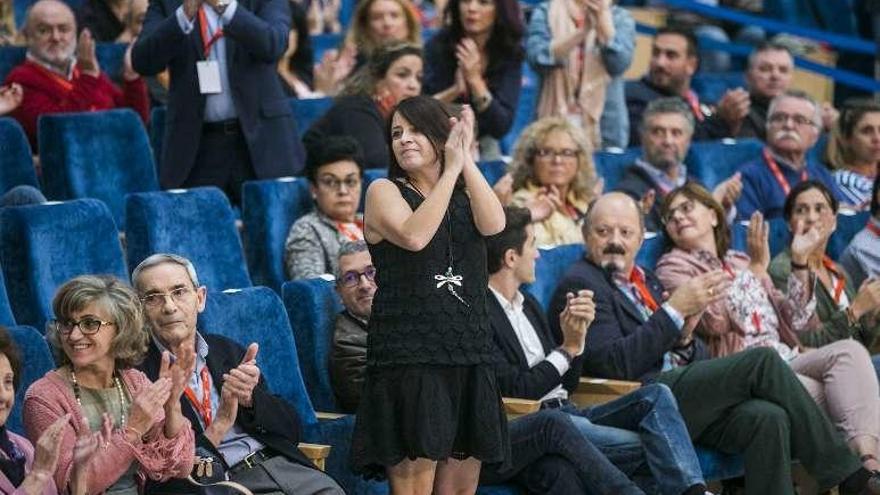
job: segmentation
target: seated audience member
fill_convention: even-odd
[[[616,188],[641,202],[646,214],[645,222],[648,231],[659,231],[662,227],[660,220],[659,203],[671,190],[684,184],[689,178],[684,161],[689,149],[695,126],[693,116],[685,104],[676,98],[660,98],[649,103],[644,113],[640,128],[642,148],[642,157],[625,170]],[[724,181],[715,187],[713,194],[727,211],[732,211],[742,189],[742,184],[739,173]]]
[[[306,30],[301,31],[303,37],[328,33],[341,33],[342,27],[339,17],[342,4],[341,0],[309,0],[304,2],[308,8],[307,14],[305,18],[307,21]],[[295,0],[291,3],[299,3]]]
[[[643,113],[650,102],[661,97],[676,97],[685,102],[693,115],[695,123],[694,140],[717,139],[731,135],[727,122],[739,114],[745,114],[740,101],[748,97],[743,89],[736,98],[730,96],[721,100],[714,111],[707,105],[700,102],[698,96],[691,88],[691,81],[699,63],[696,38],[690,30],[673,27],[659,28],[653,40],[648,74],[637,81],[626,85],[625,90],[626,105],[629,112],[629,123],[643,122]],[[631,126],[629,145],[637,147],[640,143],[640,134]],[[717,113],[720,118],[714,119],[707,118]]]
[[[190,260],[171,254],[155,254],[142,261],[132,273],[133,283],[143,303],[144,321],[151,334],[146,357],[140,368],[153,379],[161,376],[170,356],[177,362],[187,362],[188,393],[175,402],[176,407],[183,410],[195,433],[198,455],[213,458],[213,470],[223,469],[228,478],[257,493],[275,493],[303,495],[319,494],[328,495],[345,493],[333,480],[310,463],[297,448],[300,432],[300,423],[295,410],[290,404],[271,394],[256,363],[258,345],[253,343],[245,349],[223,336],[196,331],[197,316],[205,308],[207,289],[199,284],[195,269]],[[152,487],[158,492],[170,491],[178,493],[170,483],[164,487]]]
[[[880,104],[865,100],[845,106],[838,122],[838,132],[832,135],[831,139],[835,140],[840,152],[840,162],[835,164],[837,169],[831,174],[841,194],[842,203],[857,209],[867,209],[872,201],[871,194],[872,184],[877,176],[880,165]]]
[[[748,98],[744,104],[748,104],[748,114],[736,114],[743,117],[730,122],[732,134],[740,138],[755,137],[766,141],[767,118],[769,105],[771,100],[790,89],[794,71],[794,60],[790,51],[786,46],[772,42],[767,42],[757,47],[749,54],[745,76],[746,88],[748,92]]]
[[[277,69],[288,95],[300,99],[318,98],[335,95],[342,79],[350,73],[355,59],[351,56],[339,56],[338,50],[326,50],[320,64],[315,65],[311,38],[308,34],[308,27],[304,7],[297,0],[290,0],[291,15],[291,27],[289,31],[287,49],[277,64]],[[309,4],[313,6],[322,3],[317,0]]]
[[[858,453],[867,469],[876,470],[880,465],[877,460],[877,442],[880,437],[880,391],[870,357],[864,346],[852,339],[840,340],[816,348],[805,346],[813,332],[822,332],[822,324],[815,312],[816,302],[814,291],[815,280],[808,269],[792,270],[786,280],[786,293],[775,288],[767,270],[770,260],[769,229],[760,212],[753,213],[749,226],[748,254],[729,249],[730,230],[723,218],[724,211],[705,189],[694,183],[689,183],[669,194],[663,202],[662,212],[667,236],[675,246],[657,262],[656,274],[667,291],[673,291],[693,278],[710,271],[723,269],[731,280],[731,287],[726,297],[710,304],[699,318],[695,332],[706,342],[713,357],[723,357],[756,347],[769,347],[775,350],[791,367],[812,397],[823,408],[854,451]],[[791,246],[791,260],[794,265],[805,265],[811,253],[824,242],[820,227],[814,224],[807,228],[795,231]]]
[[[345,241],[363,240],[363,216],[357,212],[360,200],[363,175],[361,149],[355,139],[344,136],[331,136],[318,145],[309,148],[306,174],[310,183],[310,191],[315,202],[315,210],[301,217],[291,226],[285,244],[285,262],[288,278],[293,279],[311,278],[326,274],[337,274],[337,259],[340,246]]]
[[[588,205],[601,191],[601,181],[597,181],[597,175],[593,163],[591,149],[585,140],[583,132],[564,117],[547,117],[539,120],[527,127],[521,134],[515,148],[513,160],[510,166],[511,176],[510,182],[513,193],[510,202],[516,205],[530,208],[538,245],[549,246],[580,242],[580,226]]]
[[[569,415],[583,436],[601,449],[607,447],[609,460],[631,477],[647,462],[648,476],[663,494],[704,494],[705,486],[699,464],[671,392],[665,385],[651,384],[604,405],[579,409],[569,399],[581,376],[586,335],[595,315],[595,306],[591,293],[587,290],[567,294],[566,306],[558,317],[562,339],[553,336],[539,303],[533,296],[520,290],[521,285],[535,281],[535,261],[538,255],[535,233],[527,209],[507,207],[505,230],[487,240],[487,260],[490,277],[487,297],[494,342],[503,362],[499,365],[498,382],[502,395],[541,401],[543,409],[557,409]]]
[[[77,39],[74,14],[66,4],[58,0],[39,0],[30,7],[24,30],[27,41],[27,59],[11,71],[6,79],[6,84],[17,83],[23,88],[23,102],[11,113],[21,124],[29,138],[32,149],[37,151],[37,121],[40,115],[48,113],[77,112],[104,110],[125,106],[133,108],[146,123],[148,117],[149,105],[145,83],[131,67],[130,56],[126,53],[123,69],[123,89],[117,88],[100,68],[95,51],[95,41],[88,30],[83,30]]]
[[[77,12],[77,23],[80,29],[88,29],[96,41],[103,42],[129,43],[133,41],[134,35],[129,29],[130,25],[128,21],[131,4],[131,0],[85,0]]]
[[[383,45],[391,43],[405,43],[422,46],[421,29],[416,9],[409,0],[365,0],[358,3],[352,17],[351,24],[343,44],[352,50],[356,57],[355,68],[359,68],[367,63]],[[347,50],[342,50],[340,54],[345,55]]]
[[[531,15],[526,46],[529,63],[541,77],[541,90],[537,113],[539,117],[556,116],[567,117],[585,129],[587,138],[594,150],[604,147],[628,147],[630,122],[625,103],[623,75],[632,61],[635,43],[635,23],[626,9],[613,5],[613,0],[552,0],[537,5]]]
[[[880,493],[880,477],[865,469],[803,387],[790,367],[771,349],[751,349],[728,357],[705,360],[709,354],[701,339],[693,337],[695,319],[708,305],[727,296],[730,282],[726,272],[717,269],[689,280],[663,301],[663,290],[653,273],[635,265],[635,257],[642,243],[644,231],[639,204],[623,193],[608,193],[597,200],[588,213],[583,230],[588,255],[570,268],[554,293],[548,314],[559,314],[567,304],[568,294],[584,290],[592,291],[597,313],[587,335],[583,369],[590,376],[664,383],[669,386],[678,403],[679,410],[695,445],[743,455],[745,471],[745,493],[754,494],[793,495],[790,462],[795,458],[816,479],[822,491],[838,484],[841,494]],[[561,336],[560,322],[550,319],[552,330]]]
[[[451,0],[446,9],[446,26],[440,29],[425,45],[424,91],[447,103],[470,103],[476,113],[481,160],[501,159],[499,140],[510,130],[518,106],[522,77],[523,50],[521,44],[524,29],[519,4],[516,0]]]
[[[792,272],[802,271],[810,273],[816,280],[816,311],[822,323],[818,330],[801,339],[804,345],[811,347],[819,347],[835,341],[852,338],[871,349],[880,331],[880,280],[870,279],[856,288],[846,271],[826,255],[827,243],[837,224],[838,201],[827,187],[819,181],[808,180],[793,187],[784,205],[784,216],[791,232],[796,234],[813,230],[820,234],[820,240],[809,253],[806,260],[795,257],[790,248],[777,255],[770,264],[769,272],[777,288],[784,291],[790,290],[786,283]]]
[[[783,205],[790,190],[800,182],[810,179],[818,180],[832,189],[834,197],[839,199],[840,195],[828,170],[823,166],[812,163],[808,160],[807,154],[817,141],[821,124],[820,108],[810,96],[800,91],[789,91],[773,98],[769,106],[767,124],[767,145],[764,149],[762,158],[744,165],[740,170],[743,183],[742,193],[736,205],[739,220],[748,220],[755,211],[760,211],[767,220],[782,216]]]
[[[167,105],[168,96],[169,74],[167,69],[154,76],[142,77],[145,81],[150,99],[150,107]],[[131,0],[127,24],[127,30],[131,32],[132,41],[138,37],[142,30],[149,2],[148,0]]]
[[[12,83],[12,84],[0,86],[0,116],[3,116],[13,111],[20,105],[23,99],[23,92],[21,86],[16,83]]]
[[[856,234],[840,258],[840,263],[850,276],[850,281],[853,287],[861,287],[864,281],[868,279],[880,279],[880,176],[874,178],[870,208],[871,215],[865,228]]]
[[[370,62],[351,78],[330,109],[305,132],[303,142],[307,149],[321,148],[329,136],[351,136],[360,144],[364,158],[363,164],[365,168],[387,168],[390,162],[389,150],[386,137],[389,118],[392,110],[403,99],[420,94],[423,62],[421,49],[417,45],[405,44],[385,45],[376,51]],[[377,0],[383,2],[395,3],[394,0]]]
[[[56,488],[79,483],[78,476],[85,475],[85,493],[104,493],[136,494],[141,479],[163,480],[189,476],[194,462],[194,438],[188,421],[182,414],[178,401],[187,386],[183,360],[173,364],[165,360],[152,380],[133,367],[146,353],[149,336],[143,325],[143,319],[137,296],[128,285],[113,277],[84,275],[71,279],[58,289],[52,303],[53,314],[58,318],[48,324],[47,337],[61,365],[30,386],[25,395],[23,411],[24,424],[29,438],[34,440],[61,417],[69,418],[62,430],[62,449],[53,476]],[[101,445],[85,473],[73,469],[75,440],[92,432],[101,432]]]

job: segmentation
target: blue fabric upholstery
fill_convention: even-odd
[[[328,50],[341,48],[343,40],[343,34],[339,33],[326,33],[324,34],[310,35],[313,52],[313,59],[316,65],[321,62],[324,53]],[[346,0],[341,3],[344,11],[346,4],[351,5],[357,2]],[[308,128],[298,121],[299,128],[304,129]],[[341,23],[345,20],[341,12],[340,17]],[[349,17],[353,11],[349,11],[348,13]]]
[[[58,286],[73,277],[84,274],[110,274],[128,280],[117,228],[105,203],[94,199],[82,199],[68,202],[4,208],[0,213],[0,261],[7,283],[8,294],[16,322],[43,330],[47,319],[51,317],[51,300]]]
[[[160,252],[178,254],[191,260],[198,271],[200,283],[215,290],[246,287],[251,286],[232,209],[225,193],[214,187],[192,188],[194,189],[130,194],[126,201],[126,216],[128,223],[126,233],[126,248],[129,272],[148,256]]]
[[[124,198],[127,193],[159,190],[158,181],[148,138],[138,115],[130,109],[118,109],[100,112],[72,113],[44,115],[39,119],[38,130],[44,192],[49,199],[62,200],[81,198],[94,198],[105,201],[121,230],[125,229],[124,212]]]
[[[17,185],[28,185],[39,187],[33,162],[30,146],[22,128],[18,122],[10,117],[0,118],[0,195]]]
[[[0,46],[0,81],[4,81],[11,70],[25,60],[26,48],[22,46]],[[16,0],[16,4],[19,2]]]
[[[285,310],[278,295],[266,286],[221,292],[211,292],[208,296],[205,311],[199,316],[199,327],[206,331],[221,334],[244,346],[256,341],[260,346],[257,361],[271,391],[290,402],[296,410],[303,427],[303,441],[332,445],[331,453],[327,460],[326,469],[343,487],[347,493],[377,495],[388,493],[387,484],[362,481],[349,470],[350,439],[353,429],[353,416],[345,416],[336,420],[318,421],[305,387],[300,370],[296,346]]]
[[[534,282],[522,288],[527,291],[535,297],[545,311],[547,310],[554,291],[559,281],[573,263],[584,256],[585,249],[582,243],[557,246],[539,250],[540,255],[536,262],[535,270],[536,278]]]
[[[249,270],[254,284],[268,286],[280,294],[282,285],[286,279],[284,264],[284,243],[291,225],[301,216],[315,208],[309,193],[308,182],[305,178],[283,178],[272,180],[249,181],[244,183],[242,201],[243,241]]]
[[[514,120],[510,129],[500,140],[500,146],[503,154],[508,155],[512,155],[514,150],[515,144],[523,130],[535,120],[537,104],[540,91],[540,81],[535,80],[533,81],[525,81],[521,89],[520,97],[514,117]]]
[[[16,323],[8,296],[2,271],[0,269],[0,325],[9,326],[14,326]]]
[[[719,73],[711,72],[697,72],[694,76],[691,84],[692,88],[698,95],[701,102],[713,104],[720,100],[723,95],[727,90],[745,86],[744,74],[740,71]]]
[[[705,449],[696,445],[695,450],[700,464],[704,479],[710,481],[728,479],[744,475],[744,465],[741,455],[727,454],[715,450]]]
[[[378,178],[387,178],[387,169],[378,168],[364,169],[364,181],[362,187],[362,192],[358,211],[363,213],[364,209],[366,193],[369,186],[372,182]]]
[[[664,235],[659,233],[653,236],[649,235],[652,233],[646,233],[646,236],[640,249],[636,257],[636,263],[646,269],[653,270],[657,262],[664,251],[666,241]]]
[[[494,186],[497,181],[504,175],[507,173],[507,164],[501,160],[491,160],[489,161],[481,161],[478,163],[478,167],[490,186]]]
[[[104,42],[100,42],[96,44],[96,57],[100,67],[101,71],[108,75],[117,85],[121,85],[123,81],[122,76],[124,57],[129,44],[124,43]],[[69,4],[69,0],[64,1]]]
[[[685,161],[689,175],[696,178],[711,191],[716,185],[730,177],[744,164],[760,158],[763,142],[757,139],[743,139],[728,144],[721,141],[708,141],[692,143]]]
[[[311,127],[312,123],[319,119],[333,105],[333,100],[330,96],[325,98],[303,99],[290,98],[289,100],[294,118],[297,123],[300,139],[307,130]],[[312,37],[316,55],[314,60],[320,60],[317,55],[317,49],[315,43],[315,37]]]
[[[156,106],[151,111],[149,129],[150,142],[154,157],[161,157],[161,155],[164,139],[165,120],[167,112],[166,107],[162,106]]]
[[[598,176],[605,180],[604,191],[613,191],[617,184],[623,176],[623,172],[641,155],[641,148],[634,147],[618,152],[601,151],[593,153],[593,158],[596,170]]]
[[[9,430],[20,434],[24,433],[22,418],[22,408],[25,392],[32,383],[42,377],[47,372],[55,368],[55,363],[49,345],[41,334],[35,328],[25,326],[8,327],[9,332],[19,349],[22,360],[22,367],[19,385],[15,392],[15,403],[6,424]]]
[[[336,315],[342,310],[342,305],[335,291],[333,283],[320,278],[291,281],[283,285],[282,295],[298,350],[302,374],[312,402],[318,410],[330,412],[339,411],[330,380],[329,365],[332,339]]]
[[[830,239],[826,252],[832,259],[837,260],[849,244],[854,236],[865,227],[870,217],[870,212],[866,211],[862,211],[854,214],[838,214],[837,219],[837,227]]]

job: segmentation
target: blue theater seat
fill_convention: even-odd
[[[490,160],[488,161],[481,161],[477,163],[478,167],[490,186],[494,186],[499,179],[507,173],[507,164],[501,160]]]
[[[313,209],[314,205],[309,193],[308,182],[305,178],[283,178],[271,180],[248,181],[243,184],[242,209],[243,230],[242,234],[249,271],[254,284],[268,286],[280,294],[282,285],[287,278],[284,265],[284,243],[291,225],[300,217]]]
[[[502,153],[506,155],[512,155],[514,152],[514,147],[522,131],[535,120],[537,103],[540,91],[539,81],[535,80],[524,80],[521,90],[520,97],[516,110],[513,123],[508,133],[503,136],[500,142]]]
[[[121,230],[125,230],[124,201],[127,193],[159,190],[158,180],[148,137],[138,115],[130,109],[117,109],[108,111],[43,115],[39,120],[39,138],[43,185],[43,191],[49,199],[60,200],[83,198],[96,198],[106,203]]]
[[[550,248],[543,248],[539,250],[540,255],[536,262],[535,270],[536,280],[532,283],[523,288],[535,297],[545,311],[549,308],[550,301],[559,281],[567,271],[570,265],[584,256],[585,249],[582,243],[557,246]]]
[[[106,205],[96,199],[82,199],[65,202],[5,208],[0,211],[0,261],[7,284],[8,295],[16,322],[43,330],[47,319],[52,318],[51,301],[58,286],[76,276],[86,274],[112,274],[124,280],[128,279],[116,225]]]
[[[692,88],[698,95],[701,101],[706,103],[713,104],[717,103],[727,90],[733,89],[746,86],[743,71],[734,71],[721,73],[705,72],[697,72],[694,76],[691,83]]]
[[[625,170],[631,165],[641,156],[641,148],[637,147],[633,147],[625,150],[615,152],[609,151],[598,151],[593,153],[593,159],[597,175],[605,180],[604,191],[612,191],[616,186],[622,177]]]
[[[12,118],[5,117],[0,119],[0,194],[4,193],[16,185],[27,185],[39,187],[33,162],[31,149],[26,136],[20,124]]]
[[[7,428],[11,431],[23,435],[24,431],[22,420],[22,407],[26,390],[32,383],[42,377],[49,371],[56,367],[48,344],[41,333],[32,327],[24,326],[7,327],[20,352],[22,359],[22,372],[15,396],[15,403],[6,424]]]
[[[316,65],[321,62],[324,52],[333,49],[338,49],[342,44],[344,35],[341,33],[323,33],[325,34],[310,35],[313,52],[313,59]],[[343,7],[347,1],[347,0],[343,2]]]
[[[761,157],[761,151],[763,147],[763,142],[757,139],[750,139],[719,141],[705,141],[692,143],[685,161],[689,175],[697,179],[711,191],[716,185],[732,176],[745,164]]]
[[[6,289],[5,282],[2,271],[0,269],[0,325],[9,326],[14,326],[16,323]]]
[[[164,139],[165,122],[167,111],[165,106],[157,106],[152,109],[150,117],[149,130],[150,143],[152,148],[154,158],[157,165],[157,171],[160,162]]]
[[[4,81],[13,68],[21,63],[25,60],[26,48],[22,46],[2,46],[0,49],[0,82]]]
[[[298,128],[300,139],[312,124],[325,114],[333,104],[333,98],[327,97],[322,98],[308,99],[302,99],[290,98],[289,102]]]
[[[200,283],[216,290],[251,286],[232,209],[224,193],[215,187],[204,187],[185,190],[176,190],[130,194],[126,201],[126,217],[128,222],[126,233],[126,248],[129,272],[149,255],[161,252],[177,254],[190,259],[198,269]]]

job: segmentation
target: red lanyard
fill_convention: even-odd
[[[767,164],[783,191],[785,196],[788,196],[790,190],[790,186],[787,180],[782,173],[778,165],[767,148],[763,148],[763,155]],[[808,178],[808,174],[805,168],[801,173],[801,181],[806,181]]]
[[[690,107],[694,116],[697,121],[702,122],[705,118],[705,117],[702,111],[698,97],[693,90],[689,90],[683,97],[686,102]]]
[[[880,227],[873,222],[873,220],[869,219],[868,224],[867,222],[866,228],[876,236],[880,237]]]
[[[634,267],[631,273],[629,281],[635,286],[640,296],[642,302],[653,314],[659,307],[659,306],[648,289],[646,285],[643,273],[638,267]]]
[[[200,32],[204,50],[204,57],[207,58],[213,45],[223,36],[222,26],[218,26],[213,35],[209,39],[208,34],[208,24],[203,5],[198,11],[200,27]]]
[[[822,261],[824,267],[828,270],[831,275],[831,281],[834,287],[833,290],[833,297],[835,304],[839,305],[841,296],[845,287],[845,278],[842,273],[839,272],[831,259],[826,254]]]
[[[753,310],[751,315],[751,319],[754,326],[758,334],[762,333],[762,322],[761,317],[757,310]],[[723,269],[730,277],[732,281],[736,277],[732,269],[725,263],[723,263]]]
[[[194,391],[188,386],[183,391],[193,406],[204,421],[206,427],[210,426],[212,419],[211,396],[211,381],[209,372],[206,365],[200,370],[200,376],[202,384],[202,398],[201,402],[197,399]]]
[[[336,222],[336,227],[339,233],[343,235],[349,240],[354,242],[363,239],[363,234],[362,234],[364,227],[363,220],[356,219],[354,223],[358,230],[356,233],[348,228],[345,223],[341,222]]]

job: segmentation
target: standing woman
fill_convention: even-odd
[[[524,52],[521,45],[524,29],[520,8],[517,0],[451,0],[445,12],[446,24],[426,45],[425,92],[447,103],[470,103],[475,111],[479,131],[480,155],[483,160],[500,159],[501,152],[498,142],[511,128],[519,100]]]
[[[485,297],[488,280],[484,237],[501,232],[505,222],[502,206],[470,156],[474,121],[473,111],[465,105],[460,120],[453,118],[443,103],[424,95],[403,100],[392,114],[389,136],[393,155],[389,168],[389,179],[376,180],[367,191],[364,232],[377,272],[377,286],[369,328],[366,380],[355,427],[352,455],[357,469],[368,475],[378,470],[386,471],[393,493],[413,495],[475,493],[481,462],[502,462],[508,451],[506,423],[493,370],[493,353]]]

